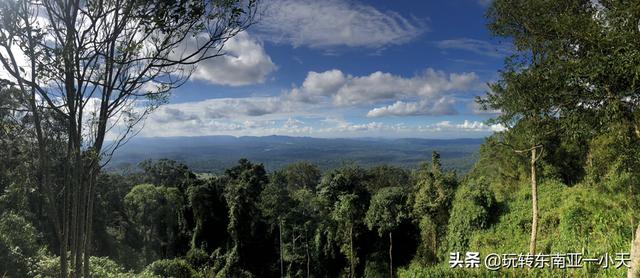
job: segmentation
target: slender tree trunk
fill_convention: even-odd
[[[309,250],[308,233],[306,229],[305,228],[305,233],[306,257],[306,273],[307,273],[306,277],[309,278],[310,276],[310,257]]]
[[[281,277],[284,277],[284,272],[283,265],[284,267],[283,259],[283,255],[282,236],[282,221],[280,221],[279,226],[279,238],[280,256],[280,267]]]
[[[537,192],[536,169],[536,162],[537,158],[536,151],[536,147],[531,148],[531,179],[532,201],[532,223],[531,230],[530,249],[529,254],[534,255],[536,251],[537,225],[538,223],[538,207]]]
[[[70,221],[69,217],[70,205],[69,207],[70,201],[69,190],[65,190],[70,187],[71,183],[69,179],[70,176],[68,175],[70,166],[67,162],[65,165],[65,177],[63,193],[62,215],[63,231],[63,240],[61,243],[60,259],[61,267],[61,277],[65,278],[68,277],[68,253],[69,249],[70,229]]]
[[[42,199],[46,206],[48,211],[48,215],[53,224],[57,238],[60,244],[61,268],[60,277],[67,277],[66,268],[66,256],[62,255],[66,254],[65,223],[65,218],[59,218],[58,212],[58,208],[53,205],[56,201],[55,195],[51,189],[48,180],[48,155],[46,151],[46,142],[42,126],[42,121],[36,100],[36,89],[31,84],[30,91],[29,107],[32,113],[38,147],[38,173],[39,181],[38,185],[40,194],[44,190],[44,198]],[[26,11],[22,15],[27,28],[26,35],[27,33],[29,47],[27,53],[31,58],[31,83],[36,83],[36,74],[38,73],[35,58],[35,40],[32,36],[32,29],[30,25],[31,19],[26,16],[28,8],[27,2],[24,2],[23,11]],[[18,85],[23,93],[27,93],[27,89],[22,79],[18,78]],[[18,68],[15,59],[11,59],[13,67],[17,70]],[[62,213],[64,214],[64,205]],[[40,204],[40,209],[43,207]]]
[[[351,225],[350,228],[349,232],[350,236],[350,277],[355,277],[354,254],[353,234],[353,225]]]
[[[390,277],[392,278],[394,277],[393,266],[393,254],[392,256],[393,245],[392,232],[389,232],[389,261]]]
[[[97,181],[97,177],[99,169],[95,166],[92,166],[91,170],[89,170],[89,180],[87,192],[87,202],[85,218],[85,232],[84,255],[84,261],[83,263],[84,267],[83,272],[86,278],[90,276],[90,253],[92,237],[92,222],[94,198],[93,197],[95,185]]]
[[[640,276],[640,224],[639,224],[635,232],[635,237],[631,245],[631,254],[630,259],[631,257],[630,267],[628,270],[627,274],[627,278],[639,278]]]

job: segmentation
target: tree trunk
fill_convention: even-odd
[[[350,236],[350,277],[353,278],[355,277],[354,255],[353,233],[353,225],[351,225],[350,228],[349,232]]]
[[[393,266],[393,258],[392,251],[393,247],[392,232],[389,232],[389,245],[390,243],[389,250],[389,261],[390,277],[392,278],[394,277]]]
[[[99,171],[98,167],[92,167],[91,171],[90,169],[88,188],[87,193],[87,203],[85,219],[85,230],[86,234],[84,246],[84,267],[83,272],[86,278],[90,276],[90,253],[92,237],[93,206],[94,202],[94,190],[98,175]]]
[[[631,246],[631,256],[630,267],[628,270],[627,274],[627,278],[640,278],[640,224],[639,224],[636,230],[635,234],[635,238],[632,243]]]
[[[531,148],[531,183],[532,197],[531,195],[532,201],[532,223],[531,230],[530,249],[529,254],[534,255],[536,251],[537,226],[538,222],[538,207],[537,192],[536,169],[536,159],[537,161],[536,152],[536,147]]]
[[[306,254],[306,273],[307,273],[306,277],[309,278],[310,276],[310,257],[309,248],[308,237],[306,229],[305,230],[305,236]]]
[[[282,221],[280,221],[279,226],[279,238],[280,256],[280,267],[281,277],[284,277],[283,262],[283,255],[282,236]]]

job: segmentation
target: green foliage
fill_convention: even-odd
[[[380,165],[368,169],[369,180],[367,183],[367,187],[370,191],[375,192],[381,188],[392,187],[410,188],[413,183],[410,173],[405,169],[397,167],[386,165]]]
[[[527,166],[528,162],[526,157],[518,154],[511,148],[501,143],[505,134],[503,133],[497,133],[487,138],[485,142],[480,148],[480,158],[466,178],[471,179],[484,179],[495,194],[498,200],[508,200],[513,198],[518,189],[517,186],[529,177],[529,170]]]
[[[229,209],[228,213],[229,219],[227,230],[234,246],[234,252],[229,255],[227,265],[231,273],[239,273],[251,267],[257,267],[261,266],[253,261],[255,260],[264,260],[264,257],[260,257],[253,248],[258,248],[257,244],[252,246],[248,242],[257,242],[264,240],[262,231],[263,227],[258,206],[260,201],[260,195],[265,186],[268,184],[268,177],[262,164],[253,164],[245,159],[241,159],[236,166],[226,171],[225,174],[229,180],[224,193],[225,198]]]
[[[11,212],[5,212],[0,217],[0,274],[12,277],[25,277],[32,266],[35,262],[35,258],[40,248],[38,241],[38,233],[31,223],[18,214]]]
[[[628,173],[635,172],[636,169],[640,169],[640,157],[636,154],[640,153],[640,148],[637,140],[634,135],[629,133],[629,127],[621,124],[613,125],[604,133],[597,136],[591,140],[589,148],[589,156],[585,167],[588,174],[589,179],[595,183],[597,183],[609,177],[614,177],[622,174],[626,172]],[[619,188],[627,188],[627,186],[623,186]]]
[[[479,277],[496,277],[495,273],[491,272],[485,272],[484,275],[476,271],[466,271],[459,269],[452,269],[447,265],[442,264],[431,266],[426,267],[420,264],[416,263],[411,263],[408,267],[402,268],[398,270],[398,278],[434,278],[447,277],[456,278]]]
[[[419,170],[415,173],[415,188],[412,197],[412,211],[415,222],[418,222],[421,230],[421,241],[418,248],[419,260],[428,263],[432,263],[436,261],[440,255],[444,253],[446,230],[450,212],[451,202],[458,183],[455,172],[449,171],[445,171],[441,168],[440,157],[438,153],[434,152],[432,156],[432,160],[430,164],[423,164]]]
[[[416,260],[424,264],[430,264],[436,262],[440,251],[438,246],[443,242],[439,242],[439,231],[438,226],[434,222],[430,216],[426,215],[421,218],[418,225],[420,232],[420,243],[418,247],[417,253]]]
[[[468,181],[457,190],[453,204],[447,234],[448,250],[451,252],[460,252],[469,251],[469,243],[470,237],[475,231],[488,228],[494,214],[495,216],[497,204],[494,196],[484,181]]]
[[[431,164],[423,164],[416,175],[416,191],[414,196],[413,211],[415,215],[434,215],[441,214],[448,209],[454,192],[457,185],[457,181],[455,172],[446,172],[442,170],[438,155],[435,151],[433,157]]]
[[[317,146],[301,154],[322,163],[320,167],[308,162],[298,162],[268,174],[264,166],[243,159],[219,176],[203,178],[181,163],[165,159],[140,163],[141,172],[101,175],[97,184],[92,249],[101,257],[90,257],[92,277],[274,277],[281,269],[288,277],[387,276],[386,244],[398,244],[408,259],[397,263],[399,277],[621,277],[625,269],[585,267],[561,272],[506,270],[499,271],[448,269],[445,252],[526,253],[531,229],[530,159],[528,149],[540,147],[540,159],[536,164],[539,180],[539,222],[537,242],[539,253],[582,252],[589,257],[628,251],[630,238],[638,222],[640,186],[640,73],[640,49],[637,44],[640,9],[635,1],[603,1],[493,0],[487,14],[489,31],[514,43],[516,49],[479,103],[485,108],[502,112],[491,121],[508,129],[490,136],[480,148],[479,160],[461,185],[455,172],[444,170],[439,153],[434,152],[430,162],[413,171],[385,165],[364,169],[351,163],[324,173],[336,156],[364,157],[367,168],[386,156],[389,162],[406,166],[424,158],[424,150],[412,150],[421,145],[410,139],[396,140],[411,151],[385,150],[386,141],[337,141],[348,149],[342,153],[325,151],[336,142],[313,141]],[[31,113],[13,113],[9,110],[23,108],[24,92],[2,87],[0,95],[0,263],[0,277],[55,277],[61,267],[54,254],[61,248],[54,229],[47,220],[54,213],[40,183],[47,173],[54,192],[63,192],[69,177],[53,174],[61,171],[60,153],[68,139],[60,134],[59,120],[43,111],[45,133],[50,133],[45,150],[52,173],[41,172],[35,151]],[[173,31],[199,33],[205,26],[200,21],[207,16],[232,26],[241,25],[243,1],[217,1],[212,4],[214,14],[207,14],[205,5],[197,1],[185,8],[180,1],[162,1],[153,12],[144,17],[139,25],[162,32],[184,25]],[[141,42],[117,47],[116,53],[140,54]],[[265,158],[258,159],[280,166],[289,158]],[[165,93],[149,94],[154,105],[166,99]],[[208,171],[228,163],[217,159],[216,165],[205,163]],[[475,144],[458,143],[467,155]],[[134,11],[150,3],[144,1],[133,6]]]
[[[331,218],[337,223],[338,228],[338,232],[341,236],[339,240],[342,244],[340,249],[350,263],[353,268],[360,262],[359,257],[355,256],[356,250],[356,246],[353,244],[358,230],[354,231],[356,226],[363,222],[364,208],[362,203],[359,199],[358,195],[354,194],[345,194],[338,197],[338,201],[334,204],[334,208],[331,214]]]
[[[519,190],[513,200],[500,207],[499,220],[496,224],[485,230],[479,230],[470,236],[469,249],[483,253],[508,253],[512,252],[519,253],[527,253],[531,229],[531,190],[528,183],[523,183],[519,185]],[[546,253],[553,251],[550,246],[558,239],[553,232],[558,226],[560,222],[558,211],[567,196],[567,186],[557,181],[546,181],[538,184],[539,227],[539,231],[537,243],[539,252]]]
[[[191,249],[187,252],[186,256],[186,260],[189,264],[191,266],[195,269],[201,269],[206,266],[208,266],[212,262],[209,255],[207,252],[201,249],[195,248],[196,249]]]
[[[136,186],[125,196],[124,201],[125,211],[130,220],[135,226],[135,230],[142,240],[142,251],[148,263],[155,258],[171,256],[175,256],[174,251],[179,239],[182,225],[183,227],[182,211],[184,208],[183,197],[180,191],[176,188],[171,187],[157,186],[150,184],[141,184]]]
[[[287,187],[288,185],[289,190],[293,190],[297,189],[302,188],[314,189],[317,185],[321,177],[321,173],[318,167],[315,165],[305,161],[301,161],[303,162],[298,162],[288,165],[282,169],[282,173],[286,182]]]
[[[367,260],[364,272],[364,276],[362,277],[381,278],[389,277],[388,262],[383,261]]]
[[[185,165],[176,161],[167,159],[161,159],[156,161],[146,160],[140,163],[139,167],[145,171],[143,177],[145,183],[149,183],[161,186],[175,187],[179,188],[184,192],[188,186],[195,181],[196,177],[194,173],[189,170],[189,168]]]
[[[377,192],[372,198],[364,221],[371,230],[377,230],[378,234],[381,236],[394,231],[402,223],[409,218],[410,210],[409,212],[407,195],[403,188],[397,187],[385,187]]]
[[[43,255],[38,257],[36,263],[30,268],[29,276],[36,278],[42,278],[55,277],[60,274],[60,261],[59,257]]]
[[[224,241],[228,239],[228,235],[226,229],[221,229],[218,227],[225,227],[229,224],[228,213],[229,209],[224,194],[224,189],[226,181],[217,177],[207,179],[203,184],[190,187],[188,190],[188,201],[192,212],[192,216],[195,223],[191,244],[191,248],[202,248],[207,251],[210,252],[222,246]]]
[[[182,259],[165,259],[163,260],[159,260],[152,263],[147,267],[146,271],[152,274],[161,276],[162,277],[187,278],[191,278],[195,273],[193,269],[190,264],[186,261]]]
[[[108,258],[102,257],[91,257],[90,259],[91,277],[100,278],[107,278],[130,277],[134,277],[133,273],[128,272],[122,267],[115,262]]]
[[[548,181],[541,184],[539,190],[540,220],[540,230],[538,244],[541,248],[540,253],[547,254],[574,252],[583,252],[585,257],[598,257],[607,253],[628,252],[629,242],[634,225],[628,224],[639,221],[627,201],[629,196],[622,193],[609,193],[585,184],[578,184],[572,188],[555,181]],[[482,254],[497,253],[527,253],[530,231],[530,190],[525,183],[514,199],[501,209],[499,221],[493,225],[467,231],[465,237],[469,238],[469,248],[455,247],[451,250],[463,252],[467,250],[478,251]],[[415,263],[398,271],[399,277],[492,277],[496,276],[523,277],[623,277],[627,269],[590,267],[569,270],[565,273],[547,269],[542,271],[502,270],[498,273],[482,269],[478,271],[460,270],[451,270],[446,263],[428,267]],[[454,211],[458,206],[458,197],[465,191],[469,194],[474,194],[469,185],[462,185],[454,202]],[[458,220],[452,217],[458,213],[452,212],[451,230]],[[476,194],[485,198],[491,198],[486,194]],[[456,239],[449,239],[450,244]]]
[[[102,278],[132,278],[137,277],[142,278],[144,277],[153,278],[148,275],[143,274],[137,275],[129,271],[126,271],[125,268],[119,265],[111,259],[104,257],[90,257],[90,265],[91,277]],[[29,273],[29,277],[40,278],[57,277],[60,272],[60,262],[59,257],[52,256],[45,254],[40,254],[36,263],[31,269]]]
[[[266,218],[271,220],[274,223],[279,224],[287,219],[291,210],[294,205],[287,190],[287,182],[285,174],[281,172],[274,172],[270,178],[270,182],[261,193],[259,206],[262,213]]]

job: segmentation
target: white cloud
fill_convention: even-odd
[[[253,107],[260,105],[267,106],[274,100],[270,98],[249,97],[241,99],[231,99],[211,100],[167,105],[160,108],[148,118],[140,136],[194,136],[217,135],[252,136],[281,135],[325,137],[359,137],[363,136],[447,138],[471,136],[476,137],[505,129],[498,125],[488,125],[481,122],[468,120],[458,123],[446,121],[428,125],[409,125],[401,122],[393,123],[386,123],[375,121],[352,122],[341,118],[341,113],[327,113],[334,116],[323,116],[316,114],[308,113],[305,108],[298,108],[294,109],[284,106],[277,108],[268,108],[272,113],[259,116],[252,112]],[[211,111],[217,111],[221,113],[228,113],[221,117],[211,117]],[[228,111],[219,111],[224,107],[230,107]]]
[[[452,49],[468,51],[474,53],[486,56],[498,58],[504,57],[510,55],[514,50],[509,46],[498,44],[500,45],[496,45],[489,42],[475,39],[467,38],[459,38],[457,39],[443,40],[436,43],[437,47],[443,49]]]
[[[323,128],[319,129],[322,133],[337,134],[356,132],[376,131],[380,131],[389,128],[385,124],[378,122],[371,122],[358,124],[349,122],[343,119],[330,117],[323,120],[325,124]]]
[[[499,124],[488,125],[482,122],[465,120],[464,123],[454,124],[449,121],[442,121],[438,123],[431,125],[424,126],[419,129],[423,130],[444,131],[450,131],[455,130],[469,132],[498,132],[506,130],[506,128]]]
[[[378,71],[367,76],[357,77],[353,77],[335,93],[333,100],[336,105],[342,106],[372,103],[378,101],[404,99],[413,97],[428,98],[436,97],[447,91],[468,89],[478,80],[478,76],[474,73],[452,74],[448,75],[441,71],[437,71],[432,69],[428,69],[421,75],[415,76],[411,78],[406,78]]]
[[[306,92],[312,94],[326,95],[328,93],[335,92],[342,86],[346,83],[347,79],[343,73],[340,70],[335,69],[327,71],[321,73],[310,71],[307,76],[302,85]]]
[[[457,113],[453,106],[454,100],[443,97],[434,101],[423,100],[418,102],[409,102],[397,101],[391,105],[372,109],[367,113],[367,117],[399,116],[431,115],[453,115]]]
[[[500,110],[492,109],[484,110],[481,105],[478,102],[474,101],[470,103],[469,102],[468,108],[471,112],[472,114],[481,115],[487,115],[494,116],[502,113],[501,112]]]
[[[287,121],[283,124],[283,127],[288,128],[298,128],[304,125],[304,122],[301,121],[293,118],[291,117],[289,117]]]
[[[182,110],[170,107],[164,107],[158,110],[153,114],[154,120],[159,123],[168,123],[174,121],[179,121],[183,122],[188,121],[201,121],[195,114],[186,113]]]
[[[289,111],[291,107],[290,103],[284,102],[277,97],[247,97],[243,98],[219,98],[200,101],[175,104],[170,104],[160,107],[150,118],[155,119],[155,114],[165,115],[170,114],[175,118],[182,117],[190,117],[190,115],[194,115],[201,119],[245,119],[251,117],[257,117],[272,114],[283,113]],[[166,113],[172,110],[181,110],[182,114],[174,113]]]
[[[265,81],[269,74],[276,70],[276,66],[266,52],[262,43],[253,38],[245,31],[239,33],[227,41],[223,47],[222,52],[225,55],[212,58],[199,62],[192,73],[191,80],[201,80],[220,85],[238,86],[262,83]],[[196,36],[183,41],[181,47],[175,50],[172,55],[176,58],[195,52],[195,48],[203,43],[198,41],[206,38]],[[11,48],[16,58],[18,66],[22,67],[25,71],[24,76],[30,75],[29,62],[18,46],[13,45]],[[6,79],[15,81],[8,73],[0,63],[0,79]],[[7,57],[6,49],[0,49],[0,54]],[[153,48],[153,45],[147,41],[145,47]],[[209,54],[216,52],[218,48],[212,48]]]
[[[275,70],[276,66],[272,61],[270,57],[265,51],[263,45],[250,36],[247,32],[240,32],[234,37],[228,40],[223,47],[224,56],[217,57],[200,62],[194,72],[192,73],[191,78],[197,80],[203,80],[215,84],[235,86],[247,85],[264,82],[269,74]]]
[[[478,76],[474,73],[448,74],[429,68],[423,74],[408,78],[378,71],[366,76],[355,76],[347,75],[336,69],[319,73],[310,71],[301,87],[292,89],[288,97],[297,101],[317,103],[324,97],[330,97],[335,106],[353,106],[367,104],[371,104],[382,101],[397,100],[417,98],[432,102],[434,98],[440,98],[443,93],[451,91],[470,89],[478,83]]]
[[[267,8],[266,13],[257,27],[262,33],[266,39],[276,42],[287,43],[297,47],[303,45],[315,48],[322,48],[338,46],[378,48],[390,45],[396,45],[405,43],[415,38],[425,31],[425,25],[418,20],[408,19],[395,12],[387,11],[381,11],[371,6],[344,0],[328,0],[324,1],[308,0],[274,0]]]
[[[17,65],[19,69],[19,73],[24,77],[31,76],[31,70],[29,61],[22,51],[21,48],[16,45],[11,45],[10,49],[13,55]],[[5,68],[3,64],[0,63],[0,80],[4,79],[14,83],[18,81],[14,77],[10,75],[9,71]],[[5,59],[10,62],[9,56],[5,48],[0,48],[0,55],[7,58]],[[13,70],[13,66],[9,65],[12,70]]]

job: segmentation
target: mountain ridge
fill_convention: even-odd
[[[322,138],[303,136],[299,137],[278,135],[262,136],[244,136],[215,135],[211,136],[149,137],[135,137],[116,152],[106,169],[111,170],[133,168],[142,160],[167,158],[184,163],[197,172],[205,172],[218,173],[234,164],[242,157],[265,165],[267,169],[274,170],[297,161],[307,161],[317,164],[322,170],[331,169],[339,166],[346,162],[354,162],[366,167],[381,164],[388,164],[407,168],[416,167],[422,162],[430,160],[432,151],[438,151],[441,155],[444,167],[464,172],[468,171],[476,160],[475,156],[484,138],[429,139],[417,138],[378,138],[374,137],[358,138]]]

